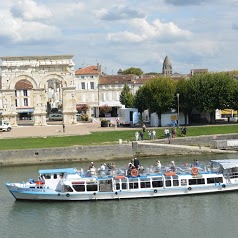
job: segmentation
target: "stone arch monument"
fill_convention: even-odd
[[[57,85],[60,85],[57,93],[61,95],[63,119],[63,123],[68,124],[78,123],[75,116],[76,112],[75,93],[74,69],[73,56],[71,55],[59,55],[57,56],[33,56],[11,57],[1,57],[2,63],[1,70],[2,68],[2,118],[9,121],[13,125],[17,126],[17,117],[20,111],[28,112],[32,111],[34,116],[34,125],[47,125],[46,121],[48,96],[48,82],[57,82]],[[27,84],[32,86],[26,87]]]

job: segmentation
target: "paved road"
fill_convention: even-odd
[[[79,123],[75,125],[66,125],[65,128],[65,132],[63,132],[63,128],[62,125],[57,125],[37,126],[25,125],[23,126],[13,127],[11,131],[9,132],[0,132],[0,139],[3,138],[9,138],[28,137],[37,137],[58,136],[79,135],[85,135],[95,131],[102,131],[123,130],[129,130],[133,129],[133,128],[127,127],[121,127],[117,128],[111,127],[106,128],[100,126],[100,123],[94,122],[92,123]],[[140,130],[140,128],[134,128],[135,130]]]

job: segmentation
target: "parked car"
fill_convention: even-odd
[[[82,119],[82,115],[80,114],[76,114],[77,121],[81,121]]]
[[[4,120],[0,120],[0,131],[11,131],[12,128],[10,123],[8,121]]]
[[[63,119],[63,115],[59,113],[51,113],[53,114],[49,114],[49,120],[52,121],[62,121]]]

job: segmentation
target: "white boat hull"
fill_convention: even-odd
[[[16,200],[43,200],[66,201],[76,201],[99,200],[116,200],[121,199],[144,198],[162,197],[171,196],[177,196],[188,195],[203,194],[225,192],[238,190],[238,183],[234,184],[226,184],[226,186],[222,185],[205,186],[198,187],[198,186],[183,187],[179,187],[152,189],[138,189],[118,191],[108,192],[85,192],[81,193],[75,192],[69,192],[65,193],[53,191],[48,189],[33,189],[29,190],[29,189],[23,190],[25,189],[20,189],[14,186],[6,185],[9,190]]]

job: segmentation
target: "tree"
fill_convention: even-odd
[[[137,108],[140,113],[144,112],[143,111],[148,109],[149,108],[148,103],[144,96],[145,96],[145,87],[143,86],[139,88],[136,93],[134,103],[134,107]]]
[[[107,113],[111,111],[111,107],[108,106],[108,105],[104,105],[100,107],[100,111],[104,114],[105,117]]]
[[[161,114],[168,111],[169,110],[173,107],[176,93],[176,86],[175,81],[167,77],[158,77],[150,80],[143,86],[137,92],[135,105],[139,106],[141,110],[146,108],[150,110],[151,113],[155,112],[158,114],[160,126],[161,124]]]
[[[188,100],[192,106],[201,112],[206,111],[210,113],[210,120],[212,123],[215,119],[215,110],[218,109],[222,110],[228,108],[232,107],[237,101],[234,96],[237,82],[230,74],[226,73],[209,73],[205,74],[198,74],[193,76],[188,82],[189,92],[189,96]]]
[[[124,104],[126,108],[130,108],[134,107],[134,95],[132,94],[130,89],[128,85],[126,84],[125,84],[121,92],[120,97],[120,101],[123,106]]]
[[[87,114],[85,113],[89,110],[89,106],[86,104],[80,104],[78,105],[77,106],[77,111],[80,113]]]
[[[143,72],[140,68],[136,68],[132,67],[127,69],[123,71],[122,70],[122,74],[126,75],[127,74],[133,74],[139,76],[143,74]]]
[[[179,96],[179,110],[184,113],[185,119],[185,124],[187,124],[187,116],[190,116],[193,108],[191,103],[189,100],[189,93],[188,80],[181,78],[183,79],[178,80],[176,86],[176,95],[178,92]],[[175,103],[174,108],[177,108],[178,105],[176,104]],[[178,99],[174,102],[177,103],[178,103],[177,101]]]

